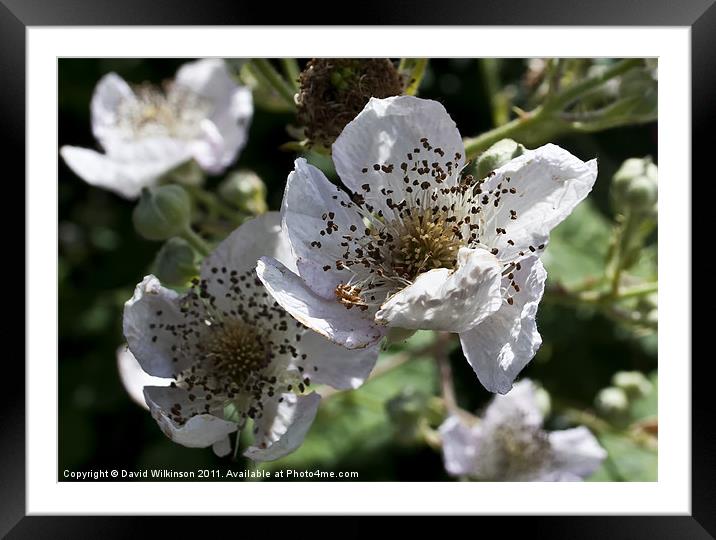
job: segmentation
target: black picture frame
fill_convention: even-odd
[[[25,176],[25,39],[27,26],[120,25],[179,25],[314,24],[465,25],[683,26],[691,28],[692,78],[692,151],[693,177],[708,181],[714,174],[707,169],[711,144],[709,135],[715,120],[711,102],[716,92],[716,74],[711,55],[716,52],[716,8],[713,0],[692,0],[677,2],[669,0],[543,0],[463,2],[444,0],[437,4],[423,0],[400,1],[391,4],[364,1],[356,12],[338,11],[333,3],[315,2],[277,9],[271,3],[210,0],[199,2],[171,0],[0,0],[0,94],[5,180],[19,190],[13,201],[25,200],[24,185],[17,181]],[[690,516],[558,517],[511,518],[509,527],[499,519],[481,518],[480,534],[514,530],[515,524],[550,538],[716,538],[716,434],[707,362],[692,362],[692,512]],[[147,518],[25,517],[25,366],[7,348],[2,372],[5,383],[0,399],[0,535],[16,538],[124,538],[145,530]],[[182,536],[205,531],[205,524],[188,524],[186,519],[160,518],[164,534],[172,534],[172,528],[181,530]],[[5,280],[15,294],[21,294],[17,281],[22,273],[17,267],[21,257],[13,256],[13,275]],[[335,534],[370,532],[372,523],[337,528]],[[265,528],[266,522],[258,518],[242,518],[242,528]],[[19,242],[16,217],[5,229]],[[687,364],[691,357],[668,359]],[[13,299],[16,307],[25,298]],[[422,520],[410,520],[422,528]],[[683,350],[692,350],[689,342]]]

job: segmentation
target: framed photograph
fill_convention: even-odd
[[[25,366],[8,361],[9,391],[4,395],[0,530],[11,537],[130,535],[138,515],[240,516],[242,527],[255,515],[391,515],[530,516],[554,537],[709,538],[714,534],[714,439],[705,369],[691,360],[691,178],[705,159],[713,80],[709,78],[716,12],[710,2],[575,5],[516,2],[471,7],[412,5],[410,14],[390,9],[376,22],[359,15],[348,27],[259,8],[249,17],[219,2],[169,7],[99,2],[4,2],[0,5],[3,118],[7,121],[7,157],[25,180]]]

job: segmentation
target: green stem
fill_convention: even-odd
[[[447,333],[439,333],[434,348],[434,356],[438,365],[441,384],[441,394],[443,398],[445,406],[449,411],[454,411],[458,409],[457,399],[455,394],[453,376],[449,356],[449,348],[448,346],[451,335]]]
[[[500,59],[490,58],[479,59],[479,64],[487,94],[490,100],[492,121],[494,126],[501,126],[509,121],[509,100],[500,89],[499,63]]]
[[[464,140],[467,158],[472,159],[496,142],[504,138],[512,138],[518,140],[524,134],[529,133],[529,140],[542,140],[573,129],[572,124],[561,119],[558,114],[566,107],[585,94],[609,80],[620,75],[629,70],[640,65],[641,59],[625,59],[615,64],[600,74],[567,87],[546,100],[544,104],[516,119],[476,137]]]
[[[295,92],[292,88],[273,66],[268,59],[261,58],[251,59],[251,64],[261,76],[263,80],[267,82],[288,105],[295,110],[295,103],[294,98]]]
[[[210,245],[206,242],[196,233],[192,230],[190,226],[187,226],[183,233],[181,237],[189,243],[196,252],[205,257],[209,255],[211,251]]]
[[[616,299],[620,300],[637,297],[646,296],[653,293],[658,292],[658,282],[650,282],[620,290]]]
[[[398,69],[400,74],[407,78],[407,84],[405,90],[405,94],[410,95],[416,95],[427,68],[428,59],[424,58],[401,58]]]
[[[206,191],[200,187],[196,186],[186,186],[187,191],[209,210],[210,218],[216,214],[230,221],[236,225],[240,225],[243,221],[241,213],[237,210],[225,204],[212,193]]]
[[[300,69],[297,60],[293,58],[282,58],[281,62],[284,73],[289,82],[293,87],[296,92],[298,92],[300,87],[299,84]]]
[[[621,282],[621,278],[625,265],[624,257],[630,246],[630,242],[633,237],[633,230],[638,224],[634,216],[633,212],[627,211],[625,217],[624,221],[619,231],[619,235],[615,253],[615,263],[614,272],[612,276],[612,293],[614,297],[619,297],[619,289]]]
[[[614,295],[611,290],[606,292],[592,291],[586,291],[578,293],[562,290],[548,290],[544,298],[550,300],[569,305],[585,304],[596,305],[605,305],[626,299],[635,298],[648,295],[658,291],[658,282],[648,282],[620,290],[617,295]]]
[[[557,94],[551,99],[547,100],[544,105],[546,111],[551,112],[562,109],[578,99],[578,98],[610,80],[642,64],[642,59],[626,59],[612,65],[600,74],[583,80],[570,86]]]
[[[438,451],[442,450],[442,439],[439,433],[435,430],[430,428],[430,426],[424,424],[421,430],[421,434],[426,445],[432,449]]]
[[[553,58],[548,61],[547,72],[548,91],[548,95],[556,94],[559,90],[564,66],[564,62],[558,58]]]
[[[476,137],[464,140],[466,155],[468,159],[472,159],[495,143],[505,138],[511,138],[516,139],[525,131],[534,129],[546,119],[542,107],[538,107],[524,116],[515,119],[503,125],[486,132]]]

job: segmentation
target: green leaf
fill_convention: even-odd
[[[585,481],[592,482],[611,482],[620,480],[616,476],[614,471],[610,469],[610,464],[606,463],[602,463],[599,469],[593,473],[590,477],[586,478]]]
[[[607,469],[614,480],[627,481],[658,481],[658,459],[657,452],[636,443],[624,435],[610,434],[604,434],[598,437],[601,443],[608,453],[608,460],[603,467]]]
[[[560,283],[568,288],[584,283],[588,279],[602,279],[604,272],[606,250],[610,240],[611,230],[608,220],[595,208],[588,199],[577,206],[570,216],[552,232],[549,244],[543,256],[543,261],[548,271],[548,278],[551,283]]]
[[[436,333],[428,330],[418,330],[404,341],[396,344],[394,350],[406,350],[414,352],[424,351],[434,343],[436,338]]]
[[[608,451],[608,458],[596,472],[587,481],[656,481],[658,474],[658,455],[656,450],[638,443],[631,437],[625,433],[605,433],[599,436],[600,443]],[[643,420],[656,418],[658,411],[658,379],[656,370],[649,377],[653,387],[648,394],[631,402],[628,417],[631,422],[638,422]]]
[[[642,248],[639,250],[639,257],[632,267],[629,269],[628,273],[633,276],[640,277],[648,281],[655,281],[657,278],[657,257],[658,253],[656,243]]]
[[[434,363],[429,358],[422,357],[413,359],[393,370],[370,380],[359,389],[332,395],[323,401],[313,424],[302,446],[295,452],[279,460],[261,464],[259,468],[269,470],[292,468],[299,469],[312,468],[331,469],[347,459],[355,460],[377,448],[390,444],[392,437],[392,428],[385,406],[387,401],[404,388],[408,387],[430,394],[434,393],[437,383]],[[380,362],[390,362],[394,355],[386,355]]]
[[[635,421],[656,417],[658,414],[658,381],[657,372],[655,371],[648,377],[653,386],[652,390],[646,395],[633,401],[630,407],[630,417]]]

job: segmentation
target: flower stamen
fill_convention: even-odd
[[[147,83],[134,87],[134,94],[131,98],[123,100],[119,105],[117,116],[117,124],[133,138],[164,136],[188,140],[194,138],[200,133],[202,120],[208,117],[211,107],[208,101],[195,93],[179,85],[173,84],[167,85],[165,92],[153,85]]]

